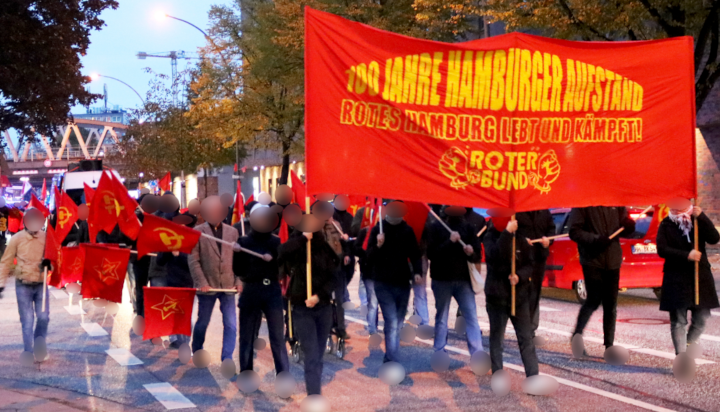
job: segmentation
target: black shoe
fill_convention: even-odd
[[[170,343],[169,346],[170,349],[174,349],[176,350],[180,348],[181,344],[179,341],[174,341]]]

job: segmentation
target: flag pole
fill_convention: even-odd
[[[452,233],[453,231],[427,204],[424,204],[428,210],[431,215],[440,223],[443,225],[448,232]],[[461,239],[457,241],[464,247],[466,246],[466,242],[465,244]],[[482,234],[483,233],[479,233],[478,236]]]
[[[513,232],[512,245],[511,270],[511,276],[515,276],[516,274],[516,232],[517,231]],[[516,289],[515,285],[511,284],[511,316],[515,316],[516,310],[515,311],[516,305]],[[514,222],[516,219],[513,213],[512,218]]]
[[[310,299],[312,296],[312,276],[311,271],[312,273],[311,256],[311,241],[309,240],[307,244],[307,252],[306,273],[307,277],[306,281],[307,287],[307,299]],[[310,204],[310,199],[306,195],[306,213],[309,214],[311,213]]]
[[[47,267],[44,268],[43,285],[43,294],[42,307],[42,311],[46,312],[47,311],[46,306],[47,284],[47,278],[48,272]]]
[[[288,331],[289,337],[292,341],[293,337],[292,318],[291,303],[289,299],[288,300]]]
[[[695,305],[699,305],[699,261],[695,261],[694,269],[694,278],[695,300]],[[694,217],[694,250],[699,252],[699,240],[698,221],[697,217]]]
[[[378,206],[378,210],[379,226],[379,230],[380,234],[383,234],[383,225],[382,208],[382,204]]]
[[[238,244],[219,239],[211,235],[209,235],[205,233],[201,233],[201,236],[209,239],[214,240],[219,243],[230,246],[231,247],[239,247],[239,250],[262,259],[264,258],[264,255],[245,248],[241,246]]]

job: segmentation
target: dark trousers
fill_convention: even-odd
[[[341,269],[335,271],[336,277],[336,286],[334,291],[334,295],[336,315],[336,320],[337,322],[336,329],[339,333],[343,333],[345,330],[345,324],[343,302],[344,304],[344,296],[347,285],[346,286],[346,281],[345,272]]]
[[[321,394],[321,383],[323,364],[323,358],[328,337],[332,324],[332,307],[329,305],[324,305],[319,307],[309,308],[297,305],[292,307],[294,327],[304,356],[304,371],[307,395]]]
[[[269,339],[275,367],[277,373],[290,370],[284,338],[283,304],[280,286],[276,281],[267,286],[260,283],[246,283],[239,300],[239,307],[240,311],[239,318],[240,371],[253,370],[253,348],[257,333],[258,326],[261,322],[262,313],[267,321]]]
[[[603,308],[603,321],[604,343],[606,348],[612,346],[614,342],[615,327],[617,311],[617,301],[619,285],[619,269],[609,270],[584,265],[582,266],[587,292],[587,300],[582,306],[579,312],[576,325],[575,334],[582,334],[585,327],[594,311],[602,304]]]
[[[392,285],[376,280],[374,286],[379,305],[383,315],[386,353],[384,359],[386,361],[392,361],[399,362],[398,354],[399,350],[400,334],[400,328],[404,324],[410,293],[410,287],[409,283],[405,286],[398,286]]]
[[[144,298],[143,287],[148,285],[148,276],[150,264],[150,256],[145,256],[133,263],[133,270],[135,278],[134,280],[135,286],[135,311],[138,316],[144,316]]]
[[[525,299],[518,299],[516,302],[516,316],[510,316],[510,309],[509,305],[500,305],[487,302],[486,307],[490,323],[490,352],[492,372],[503,369],[503,352],[504,340],[508,319],[512,322],[516,334],[521,357],[527,377],[538,375],[539,371],[538,360],[532,335],[531,322],[529,311],[529,305]]]
[[[534,338],[535,333],[539,326],[540,314],[539,305],[541,296],[542,284],[544,279],[545,269],[545,259],[540,262],[535,262],[533,266],[533,272],[531,280],[529,299],[529,314],[531,322],[532,335]]]

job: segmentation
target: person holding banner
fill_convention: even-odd
[[[517,232],[519,236],[529,240],[540,239],[540,241],[532,244],[532,251],[533,255],[532,264],[532,270],[530,294],[529,315],[531,320],[532,332],[533,338],[539,325],[539,319],[540,315],[539,306],[543,280],[544,280],[545,266],[549,253],[549,248],[553,241],[547,238],[555,235],[556,227],[551,214],[548,209],[533,211],[516,213],[516,218],[518,226]]]
[[[400,332],[405,320],[410,294],[410,286],[411,282],[421,283],[422,275],[421,253],[414,230],[403,219],[404,214],[401,207],[395,207],[402,202],[396,201],[388,205],[385,219],[384,231],[380,232],[380,224],[373,227],[370,236],[367,253],[368,257],[368,265],[374,274],[374,288],[385,322],[384,332],[386,353],[384,357],[384,362],[394,361],[399,362],[398,354],[399,350]]]
[[[490,324],[490,353],[492,373],[503,369],[503,344],[508,318],[512,323],[516,334],[521,356],[527,377],[538,375],[539,369],[533,336],[532,319],[530,315],[530,307],[535,303],[531,301],[533,285],[530,278],[534,275],[533,257],[535,253],[527,238],[519,231],[519,222],[507,216],[493,216],[483,242],[487,267],[487,275],[484,289],[486,297],[486,307]],[[511,315],[511,284],[516,286],[515,316]],[[512,259],[515,259],[516,270],[515,275],[511,273]],[[513,234],[516,234],[515,254],[513,257]]]
[[[209,289],[228,289],[235,288],[238,292],[242,292],[242,283],[240,279],[235,277],[233,270],[233,248],[226,243],[236,243],[238,236],[238,232],[230,226],[222,223],[228,209],[221,203],[219,196],[210,196],[201,203],[202,215],[206,222],[196,227],[203,235],[197,243],[188,259],[188,263],[194,283],[194,287],[200,290],[197,294],[198,302],[198,316],[193,333],[192,352],[203,349],[207,328],[211,319],[216,300],[220,300],[220,308],[223,319],[223,342],[221,356],[221,360],[231,359],[235,348],[235,342],[237,331],[237,317],[235,307],[235,297],[233,293],[213,293]]]
[[[587,299],[580,309],[573,337],[578,334],[582,334],[593,312],[602,304],[603,308],[603,322],[604,344],[606,349],[614,345],[614,340],[620,269],[623,260],[621,247],[619,241],[619,236],[628,236],[635,231],[635,222],[629,217],[625,207],[615,207],[595,206],[597,207],[572,208],[568,221],[570,239],[577,243],[584,278],[587,290]]]
[[[292,305],[292,314],[293,328],[298,339],[304,356],[304,372],[307,395],[321,394],[321,379],[323,367],[323,357],[328,336],[332,327],[333,318],[331,301],[333,292],[336,288],[336,272],[340,262],[340,256],[326,240],[324,230],[304,221],[290,237],[279,249],[278,264],[289,269],[291,279],[286,295]],[[311,296],[308,298],[307,276],[307,252],[308,242],[311,248]]]
[[[443,210],[447,218],[446,222],[435,221],[429,229],[427,251],[427,257],[430,262],[430,275],[432,279],[431,285],[436,303],[434,350],[439,351],[444,350],[447,341],[449,309],[452,297],[456,300],[466,322],[466,336],[470,355],[482,349],[482,337],[477,318],[477,312],[474,292],[472,287],[468,263],[476,263],[480,261],[480,244],[473,226],[464,219],[466,211],[464,207],[454,206],[448,206]]]
[[[48,293],[44,286],[44,268],[50,268],[50,262],[43,259],[45,247],[46,232],[42,230],[46,217],[37,209],[31,208],[26,211],[23,219],[24,229],[12,236],[0,261],[0,294],[4,289],[6,280],[12,269],[16,280],[16,292],[19,316],[21,321],[24,351],[33,354],[34,340],[39,337],[46,338],[49,320],[49,304]],[[37,322],[33,333],[33,328],[36,317]],[[18,264],[13,265],[16,259]],[[43,361],[47,358],[38,360]]]
[[[710,309],[720,307],[710,264],[707,257],[706,244],[717,244],[720,240],[720,235],[712,222],[699,207],[691,205],[688,199],[675,199],[668,202],[669,214],[659,225],[657,236],[657,245],[658,255],[666,260],[662,269],[664,273],[660,303],[660,310],[669,312],[672,339],[676,354],[686,351],[686,346],[697,342],[704,330],[706,321],[710,316]],[[699,302],[696,302],[695,279],[695,262],[699,262],[698,279],[698,294]],[[691,326],[687,332],[687,311],[691,312]],[[693,232],[697,228],[697,244],[695,243]]]

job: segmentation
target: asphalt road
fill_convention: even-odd
[[[720,308],[710,320],[702,340],[704,355],[693,382],[685,384],[676,381],[671,371],[674,355],[667,314],[658,310],[658,302],[650,290],[631,291],[620,294],[616,342],[630,348],[630,359],[625,366],[609,366],[603,360],[601,310],[594,315],[586,331],[586,347],[591,357],[584,360],[573,360],[569,340],[579,307],[572,292],[547,289],[541,302],[541,334],[550,341],[538,351],[541,372],[557,378],[561,384],[557,392],[548,398],[522,394],[521,383],[524,377],[514,334],[510,328],[507,332],[505,362],[512,379],[512,391],[505,397],[496,396],[490,388],[490,375],[476,376],[471,372],[463,336],[451,332],[449,348],[452,360],[449,372],[437,373],[430,368],[431,342],[418,340],[410,344],[402,343],[401,356],[408,375],[400,385],[388,386],[377,377],[382,360],[382,347],[370,347],[359,309],[347,311],[348,329],[352,336],[344,360],[326,354],[322,393],[329,398],[335,411],[557,411],[720,411]],[[292,364],[292,373],[298,382],[295,394],[290,400],[280,399],[274,392],[274,370],[269,348],[258,352],[255,367],[263,382],[257,392],[245,396],[220,373],[221,317],[217,308],[210,326],[206,348],[212,354],[212,363],[206,370],[180,364],[177,352],[142,340],[131,331],[132,309],[126,297],[117,315],[107,315],[105,309],[75,298],[74,306],[81,305],[86,314],[71,314],[66,311],[68,296],[56,289],[50,297],[51,317],[47,342],[50,360],[27,368],[20,365],[22,341],[13,283],[9,281],[0,308],[0,410],[33,410],[162,411],[175,408],[208,411],[299,411],[304,392],[302,365]],[[488,321],[482,293],[477,299],[484,344],[487,350]],[[129,351],[141,364],[124,366],[105,351]],[[350,286],[351,297],[358,306],[357,277]],[[176,403],[160,403],[171,392]],[[429,290],[431,320],[434,315],[432,294]],[[453,306],[450,323],[455,323]]]

